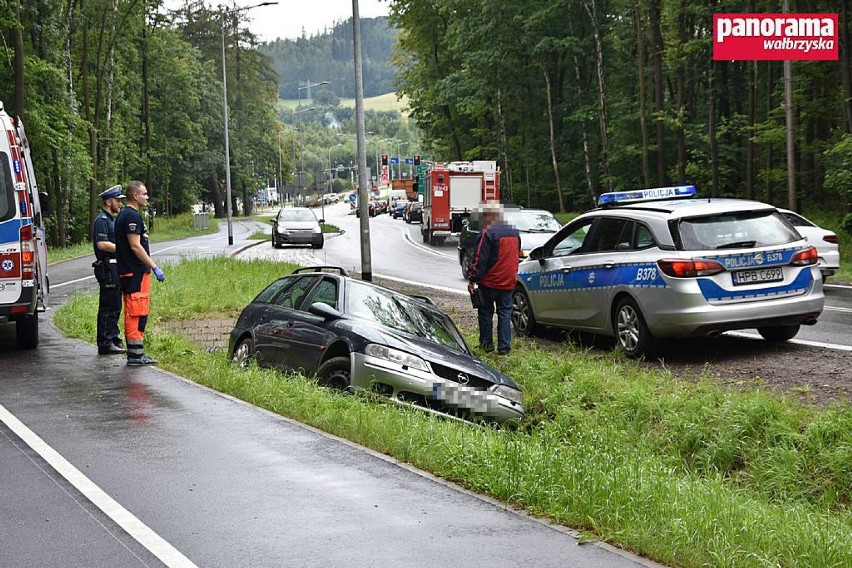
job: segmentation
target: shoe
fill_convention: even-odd
[[[158,361],[145,355],[138,357],[128,357],[127,361],[127,365],[134,366],[156,365]]]
[[[497,353],[499,355],[508,355],[510,351],[510,349],[504,349],[502,350],[498,350]]]
[[[108,345],[110,346],[98,348],[99,355],[114,355],[123,354],[127,351],[121,347],[117,346],[113,344]]]
[[[492,345],[478,345],[479,349],[484,350],[482,351],[490,352],[494,350],[494,346]]]

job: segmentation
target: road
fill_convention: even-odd
[[[463,491],[378,454],[218,394],[154,368],[126,367],[122,358],[99,357],[92,345],[62,337],[51,325],[42,325],[42,343],[36,351],[15,351],[13,326],[0,326],[0,471],[4,482],[0,486],[0,566],[306,566],[547,566],[630,567],[642,561],[597,543],[578,546],[574,535]],[[223,226],[217,235],[151,246],[157,260],[228,253],[246,243],[255,225],[239,223],[235,228],[235,245],[228,248]],[[52,268],[53,306],[77,289],[93,287],[89,258],[60,263]]]

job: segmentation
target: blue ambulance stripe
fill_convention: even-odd
[[[801,294],[808,290],[812,282],[811,267],[803,267],[793,282],[787,285],[744,289],[742,287],[729,290],[724,289],[710,279],[699,278],[698,283],[704,297],[709,301],[723,301],[751,299],[766,297]]]
[[[0,245],[11,243],[18,243],[20,240],[21,219],[13,219],[8,221],[0,223]]]

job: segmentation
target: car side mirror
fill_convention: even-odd
[[[468,227],[470,223],[470,219],[469,218],[465,218],[462,220],[462,224],[464,227]]]
[[[277,224],[277,217],[273,217],[270,221],[271,224]]]
[[[536,247],[530,252],[529,257],[532,260],[539,260],[541,263],[544,259],[544,251],[543,247]]]
[[[327,319],[337,319],[342,317],[342,313],[327,304],[320,302],[315,302],[308,307],[308,312],[314,315]]]
[[[321,218],[317,221],[321,224],[324,224],[325,223],[325,219],[323,218]]]

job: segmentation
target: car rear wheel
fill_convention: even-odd
[[[462,251],[461,256],[460,264],[463,278],[467,279],[471,269],[472,265],[472,261],[468,252],[469,251]]]
[[[513,305],[511,317],[511,323],[517,333],[522,336],[529,336],[533,335],[537,332],[538,328],[530,301],[526,292],[522,289],[516,289],[513,294]]]
[[[252,339],[250,337],[246,337],[237,344],[232,355],[232,363],[236,364],[242,367],[244,367],[250,362],[254,352]]]
[[[319,368],[316,374],[318,382],[321,386],[325,386],[333,389],[344,390],[350,386],[351,382],[351,365],[349,357],[334,357],[323,363]]]
[[[421,229],[421,233],[423,241],[423,243],[427,244],[431,244],[431,238],[432,240],[431,231],[427,228],[423,229]]]
[[[23,318],[16,321],[16,341],[18,349],[33,349],[37,347],[39,343],[38,316],[36,311],[32,316]]]
[[[618,345],[628,357],[635,358],[652,353],[656,342],[648,329],[641,311],[633,300],[629,298],[624,298],[617,303],[613,324]]]
[[[771,326],[758,328],[759,334],[766,340],[772,342],[783,342],[793,338],[798,332],[800,328],[800,325],[797,324],[791,325]]]

